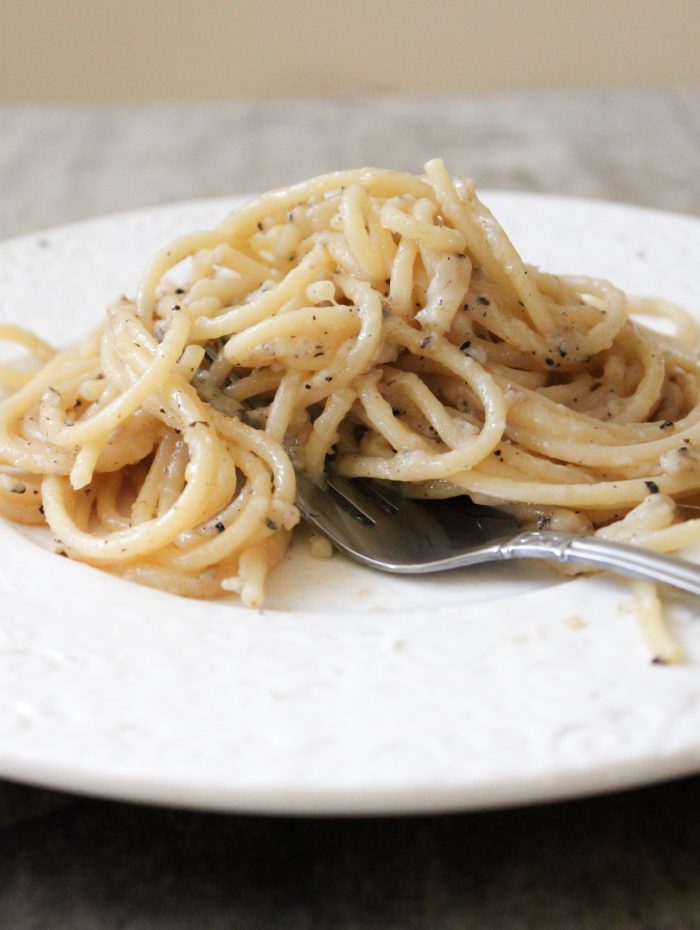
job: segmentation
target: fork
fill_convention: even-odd
[[[326,473],[326,488],[320,488],[298,471],[296,504],[305,520],[329,539],[337,549],[365,565],[386,572],[408,574],[436,572],[488,562],[523,558],[540,559],[610,570],[645,579],[661,582],[700,596],[700,567],[684,560],[601,538],[543,529],[523,530],[512,517],[493,508],[474,504],[467,496],[423,502],[408,498],[366,479],[346,479],[331,471]]]

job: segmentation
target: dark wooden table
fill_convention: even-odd
[[[548,806],[435,817],[368,819],[294,819],[193,813],[86,799],[0,782],[0,929],[21,930],[352,930],[687,930],[700,927],[700,777],[642,790]],[[452,170],[476,178],[480,185],[604,198],[700,214],[700,90],[502,96],[490,98],[387,98],[78,108],[0,107],[0,237],[106,212],[175,200],[264,189],[337,167],[376,164],[416,170],[431,156],[442,155]]]
[[[375,819],[281,819],[189,813],[80,799],[47,814],[6,827],[0,835],[0,927],[10,930],[301,930],[694,930],[700,923],[700,778],[649,789],[557,805],[449,816]]]

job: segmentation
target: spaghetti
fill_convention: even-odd
[[[0,405],[0,509],[13,520],[49,524],[63,553],[133,580],[188,596],[211,597],[235,590],[247,605],[261,605],[266,575],[285,552],[295,523],[295,466],[320,481],[329,455],[340,473],[400,483],[408,495],[441,498],[462,494],[505,508],[524,523],[603,535],[667,552],[700,541],[700,519],[687,519],[677,502],[700,493],[700,386],[697,327],[688,314],[660,301],[630,299],[605,280],[547,274],[525,264],[469,182],[450,177],[441,161],[432,160],[422,177],[376,169],[337,172],[265,195],[236,211],[214,229],[181,237],[151,258],[133,300],[122,296],[108,309],[105,323],[80,346],[58,353],[18,327],[0,326],[0,338],[19,341],[43,366],[31,374],[5,366],[0,381],[15,392]],[[674,333],[665,337],[639,323],[640,316],[670,320]]]

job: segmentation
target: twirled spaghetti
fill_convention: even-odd
[[[451,178],[440,160],[428,162],[425,177],[374,169],[338,172],[261,196],[212,229],[179,238],[152,257],[133,300],[121,297],[108,309],[106,322],[79,347],[58,353],[17,327],[0,327],[0,337],[20,341],[44,364],[35,374],[4,366],[0,381],[16,392],[0,405],[0,509],[13,520],[48,523],[64,553],[146,584],[201,598],[237,590],[246,604],[260,605],[266,575],[283,554],[297,519],[294,465],[320,480],[329,454],[340,473],[401,483],[407,494],[432,498],[463,494],[507,508],[523,522],[598,533],[668,552],[700,540],[700,519],[684,519],[676,503],[700,492],[700,407],[697,328],[689,315],[660,301],[630,299],[607,281],[547,274],[523,263],[496,220],[476,196],[473,183]],[[672,337],[653,333],[631,315],[664,316],[676,328]]]

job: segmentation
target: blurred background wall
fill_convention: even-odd
[[[563,87],[659,86],[700,81],[700,0],[484,0],[296,0],[4,0],[0,6],[0,99],[8,101],[108,101],[334,94],[348,92],[461,92]]]

